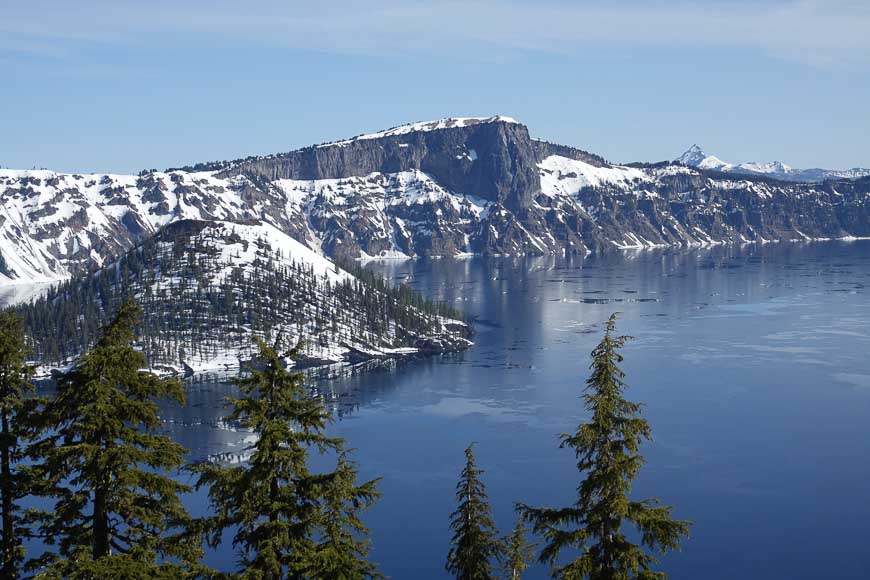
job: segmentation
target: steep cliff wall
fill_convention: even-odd
[[[456,193],[469,194],[502,204],[511,209],[527,208],[540,190],[540,181],[536,167],[541,149],[530,139],[527,126],[497,117],[470,124],[429,130],[413,131],[370,138],[366,136],[341,142],[310,147],[288,153],[241,162],[221,172],[220,176],[253,175],[269,179],[316,180],[364,176],[374,173],[395,173],[418,170],[424,172],[445,188]]]

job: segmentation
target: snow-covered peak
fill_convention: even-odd
[[[695,166],[704,169],[727,171],[732,165],[712,155],[708,155]]]
[[[715,156],[707,154],[699,145],[693,145],[674,161],[690,167],[730,173],[765,176],[788,181],[799,182],[819,182],[829,179],[849,179],[870,175],[870,170],[857,168],[851,170],[807,169],[795,168],[781,161],[765,162],[752,162],[735,164],[726,162]]]
[[[724,167],[728,166],[729,164],[712,155],[708,155],[699,145],[694,144],[679,157],[675,161],[687,166],[696,168],[721,170]]]
[[[679,157],[675,160],[685,165],[692,166],[696,166],[708,156],[699,145],[694,144],[689,148]]]
[[[374,133],[361,135],[345,140],[323,144],[319,147],[338,146],[343,146],[355,141],[376,139],[401,135],[417,132],[424,132],[470,126],[479,124],[500,122],[514,124],[520,124],[517,120],[506,116],[496,115],[489,117],[453,117],[437,120],[409,123]]]

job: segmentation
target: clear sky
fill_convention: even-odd
[[[248,1],[226,0],[73,1],[0,0],[0,167],[46,167],[59,170],[127,172],[282,151],[414,121],[451,116],[510,115],[527,124],[533,136],[588,149],[616,161],[673,159],[694,142],[728,162],[781,160],[799,167],[870,167],[870,4],[867,0],[555,1],[444,0],[429,2],[409,0]]]

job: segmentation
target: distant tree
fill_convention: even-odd
[[[579,425],[573,434],[561,434],[562,446],[574,448],[579,472],[586,474],[579,485],[577,499],[571,506],[560,508],[534,508],[521,504],[517,506],[525,519],[531,523],[535,533],[542,535],[546,542],[539,559],[553,566],[552,575],[557,578],[598,580],[663,579],[667,574],[651,570],[658,557],[647,552],[661,553],[679,549],[679,540],[688,535],[691,522],[671,519],[672,506],[662,506],[657,498],[634,502],[628,498],[632,483],[645,461],[639,451],[641,443],[652,439],[648,422],[640,417],[641,406],[624,399],[624,373],[618,366],[623,360],[620,350],[631,337],[615,335],[616,313],[608,319],[604,338],[592,352],[591,375],[586,382],[583,398],[586,408],[592,415],[590,422]],[[639,533],[640,544],[633,543],[623,532],[623,523],[632,523]],[[567,549],[580,550],[579,556],[564,565],[558,564],[557,559]]]
[[[255,338],[258,354],[254,370],[236,380],[242,396],[230,400],[232,410],[226,420],[252,430],[257,439],[250,449],[250,459],[242,465],[226,466],[206,463],[193,467],[199,474],[197,488],[207,487],[214,514],[203,522],[211,544],[217,547],[226,528],[233,528],[233,543],[241,548],[242,577],[269,580],[284,578],[363,578],[377,576],[374,565],[367,561],[368,543],[362,538],[366,532],[357,513],[377,499],[374,480],[357,486],[355,467],[347,460],[342,439],[326,436],[325,429],[331,417],[322,400],[311,396],[304,387],[302,373],[287,370],[278,351],[279,339],[272,348],[261,339]],[[338,464],[335,472],[313,473],[308,465],[311,451],[338,453]],[[299,346],[284,355],[295,356]]]
[[[59,545],[60,559],[48,557],[48,575],[76,578],[114,578],[177,577],[185,573],[181,565],[170,562],[183,561],[193,565],[200,555],[200,542],[186,537],[183,530],[190,520],[178,495],[191,490],[164,473],[182,467],[186,450],[167,436],[154,433],[161,423],[156,399],[168,398],[184,403],[183,385],[176,379],[162,379],[142,369],[147,364],[144,355],[133,346],[134,332],[141,310],[131,298],[122,303],[114,319],[104,328],[100,340],[59,380],[56,398],[47,404],[43,420],[51,433],[33,446],[47,481],[53,486],[54,512],[42,525],[46,542]]]
[[[24,554],[22,540],[29,532],[20,506],[17,502],[30,493],[32,480],[28,470],[18,465],[23,456],[28,435],[25,429],[26,415],[33,406],[25,396],[34,389],[31,382],[34,370],[27,362],[27,351],[22,320],[9,310],[0,312],[0,507],[2,519],[2,540],[0,544],[0,578],[14,578],[18,576],[18,568]]]
[[[503,539],[504,553],[504,562],[503,569],[506,577],[512,580],[521,580],[523,572],[527,569],[534,556],[535,548],[537,544],[526,541],[527,526],[521,516],[517,520],[513,531]]]
[[[473,453],[473,443],[465,449],[466,462],[456,487],[457,508],[451,515],[450,527],[454,532],[451,541],[451,546],[445,566],[446,570],[461,580],[483,580],[494,578],[493,563],[501,557],[502,551],[497,530],[493,521],[484,483],[481,478],[483,471],[477,468]]]

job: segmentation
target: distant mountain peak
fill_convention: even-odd
[[[697,144],[693,144],[679,157],[675,160],[683,164],[694,167],[698,166],[707,156],[707,155],[703,148]]]
[[[772,162],[753,162],[740,164],[740,168],[759,173],[782,174],[794,173],[795,169],[781,161],[774,161]]]
[[[759,175],[792,182],[819,182],[830,179],[851,179],[870,175],[870,170],[859,168],[847,170],[834,170],[817,168],[807,169],[795,168],[781,161],[763,162],[752,162],[735,164],[726,162],[705,152],[699,145],[693,144],[679,157],[675,161],[690,167],[744,175]]]
[[[686,150],[676,161],[684,165],[691,167],[705,169],[713,169],[720,170],[725,167],[730,165],[715,156],[707,154],[701,146],[694,144]]]

